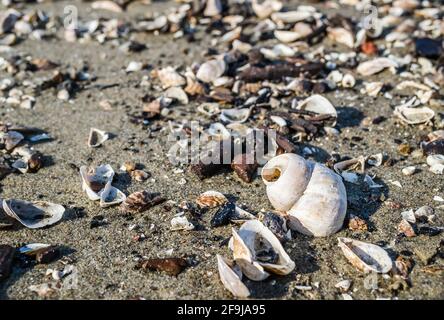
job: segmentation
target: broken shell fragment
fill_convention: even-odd
[[[354,37],[352,32],[344,28],[337,27],[339,28],[329,28],[328,31],[328,37],[334,41],[341,44],[345,45],[350,48],[354,48]]]
[[[265,227],[266,227],[272,231],[274,235],[278,238],[281,243],[285,243],[286,241],[291,239],[291,231],[287,229],[286,223],[286,219],[280,215],[272,212],[268,212],[264,214],[262,221]]]
[[[179,74],[173,67],[169,66],[160,70],[159,70],[157,74],[160,81],[164,89],[171,87],[181,86],[186,84],[186,79]]]
[[[108,207],[122,203],[126,199],[126,195],[121,191],[115,187],[111,185],[111,181],[109,181],[103,190],[100,195],[100,207],[104,208]]]
[[[431,120],[435,115],[434,111],[428,107],[409,107],[402,105],[404,106],[399,106],[395,108],[394,113],[399,119],[405,123],[410,124],[418,124],[427,122]]]
[[[10,131],[6,132],[0,132],[0,145],[4,145],[4,147],[6,151],[10,151],[14,149],[24,138],[24,136],[20,133],[16,131]]]
[[[302,110],[304,110],[314,112],[320,114],[326,114],[333,115],[336,119],[337,115],[337,112],[335,108],[329,100],[322,96],[317,94],[315,94],[304,100],[298,104],[297,109]]]
[[[241,268],[244,274],[252,280],[259,281],[268,277],[267,271],[281,275],[287,275],[293,271],[295,264],[288,255],[275,235],[258,220],[251,220],[244,223],[237,233],[233,228],[233,239],[232,246],[234,259]]]
[[[398,64],[394,61],[388,58],[380,57],[382,58],[377,58],[369,61],[363,62],[357,67],[357,72],[363,76],[367,76],[372,75],[378,73],[387,68],[397,68]]]
[[[91,128],[88,141],[88,146],[92,148],[95,148],[101,146],[105,141],[109,139],[109,134],[106,132],[95,128]]]
[[[347,207],[347,197],[345,187],[340,176],[321,164],[307,160],[295,154],[288,153],[279,155],[271,159],[263,168],[261,174],[263,180],[267,187],[267,195],[274,208],[279,211],[288,211],[290,228],[305,234],[317,236],[328,236],[340,230],[343,224]]]
[[[338,245],[342,250],[343,253],[352,265],[364,272],[388,273],[392,268],[393,262],[385,250],[376,245],[352,239],[339,237],[338,240]]]
[[[206,83],[211,83],[220,77],[224,74],[226,68],[226,64],[223,60],[219,59],[211,60],[206,62],[201,65],[197,72],[196,77],[200,80]]]
[[[220,115],[220,119],[222,122],[229,123],[242,123],[246,121],[247,121],[250,116],[251,112],[251,108],[246,108],[238,109],[235,108],[231,109],[223,109]]]
[[[229,201],[228,200],[222,193],[215,191],[211,190],[203,193],[196,199],[196,203],[202,208],[214,208],[222,205]]]
[[[219,255],[216,255],[217,260],[218,264],[218,268],[219,274],[221,281],[227,290],[228,290],[236,297],[244,298],[249,297],[250,293],[248,289],[242,282],[240,277],[233,269],[225,258]]]
[[[220,0],[207,0],[206,3],[206,5],[203,14],[205,15],[203,16],[211,17],[216,16],[222,13],[222,4]]]
[[[257,170],[258,165],[254,158],[254,154],[239,154],[235,156],[232,162],[231,167],[236,173],[238,177],[242,179],[242,181],[248,183],[252,182],[252,180]]]
[[[165,199],[158,194],[154,193],[150,193],[145,190],[141,191],[135,192],[128,196],[120,206],[120,211],[128,213],[138,213],[143,212],[158,204],[163,202]]]
[[[251,3],[252,8],[254,13],[255,13],[258,18],[263,19],[268,18],[272,13],[277,12],[281,10],[283,6],[283,2],[276,0],[266,0],[260,3],[259,4],[258,0],[253,0]]]
[[[403,219],[399,225],[398,226],[398,231],[400,234],[404,234],[407,238],[414,237],[416,236],[416,233],[414,229],[410,223],[406,220]]]
[[[60,205],[44,201],[37,201],[31,202],[20,200],[11,199],[9,200],[3,200],[2,206],[6,214],[20,222],[24,226],[31,229],[42,228],[56,223],[61,220],[65,211],[64,207]]]
[[[184,215],[174,217],[171,221],[171,230],[176,231],[181,230],[190,231],[194,229],[195,227],[192,223],[188,221],[187,217]]]
[[[90,200],[100,200],[100,194],[108,183],[112,181],[114,176],[114,171],[111,166],[107,164],[108,165],[101,165],[95,168],[91,168],[89,169],[85,166],[80,167],[80,173],[82,180],[82,188],[87,194]]]
[[[188,266],[188,262],[183,258],[156,258],[152,259],[146,259],[142,260],[138,263],[137,268],[145,270],[150,270],[164,272],[172,276],[176,276],[182,272]]]

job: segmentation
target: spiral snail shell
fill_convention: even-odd
[[[347,207],[347,198],[345,188],[340,176],[321,164],[311,161],[292,153],[286,153],[273,158],[263,167],[261,175],[266,187],[267,195],[271,203],[276,210],[288,212],[290,228],[304,234],[320,237],[330,235],[336,232],[342,227]]]

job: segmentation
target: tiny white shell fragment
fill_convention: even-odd
[[[402,169],[402,173],[407,176],[413,175],[416,171],[416,166],[410,166],[406,167]]]
[[[341,83],[344,88],[351,88],[355,86],[356,82],[355,78],[350,74],[345,74],[343,78]]]
[[[92,148],[95,148],[100,146],[106,141],[109,139],[109,133],[105,132],[105,131],[94,128],[91,128],[88,140],[88,146]]]
[[[143,63],[135,61],[131,61],[128,65],[125,71],[128,73],[135,72],[142,70],[143,66]]]
[[[363,76],[367,76],[372,75],[378,73],[387,68],[394,67],[394,68],[398,67],[398,64],[394,61],[388,58],[381,57],[369,61],[363,62],[357,67],[357,72]]]
[[[260,3],[256,0],[252,0],[251,3],[252,8],[254,13],[259,17],[257,18],[263,19],[267,18],[274,12],[280,11],[282,9],[283,5],[284,4],[280,1],[276,0],[266,0]]]
[[[11,199],[9,200],[3,200],[2,205],[4,210],[7,215],[15,219],[28,228],[33,229],[40,228],[54,224],[61,220],[65,211],[64,207],[60,205],[44,201],[37,201],[31,202],[20,200]]]
[[[170,87],[181,86],[186,84],[186,79],[179,74],[173,67],[169,66],[167,67],[162,69],[158,71],[158,77],[161,83],[162,83],[162,87],[165,89]]]
[[[432,166],[439,165],[444,165],[444,155],[440,154],[437,154],[433,155],[429,155],[426,160],[427,164],[432,167]]]
[[[338,43],[342,44],[350,48],[354,48],[354,36],[352,32],[344,28],[338,27],[336,28],[329,28],[328,31],[328,37],[334,41]]]
[[[383,161],[383,154],[381,153],[377,153],[379,154],[370,155],[367,160],[367,163],[370,165],[377,167],[381,166]]]
[[[345,256],[353,266],[364,272],[388,273],[392,268],[393,262],[385,250],[376,245],[352,239],[339,237],[338,240],[338,244]]]
[[[414,212],[413,209],[412,209],[405,211],[401,212],[401,214],[402,218],[410,223],[416,223],[416,217]]]
[[[351,286],[352,283],[351,280],[343,280],[335,284],[335,288],[337,288],[344,292],[348,291]]]
[[[242,282],[239,276],[233,270],[225,258],[217,254],[216,256],[218,264],[218,268],[219,274],[221,281],[227,290],[228,290],[236,297],[245,298],[249,296],[250,292],[246,286]]]
[[[177,216],[172,219],[171,222],[171,230],[176,231],[181,230],[190,231],[194,229],[195,227],[192,223],[188,221],[187,217],[184,215],[180,215],[182,216]]]

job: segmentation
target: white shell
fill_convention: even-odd
[[[295,266],[295,264],[285,251],[280,242],[273,233],[258,220],[249,220],[242,225],[238,233],[233,228],[233,242],[232,240],[234,258],[236,262],[241,268],[245,275],[252,280],[257,281],[261,281],[268,277],[268,272],[270,272],[281,275],[286,275],[292,272]],[[267,245],[271,245],[271,249],[278,255],[278,259],[276,263],[261,262],[257,258],[256,244],[258,237],[260,237],[268,242]]]
[[[302,38],[304,35],[296,31],[276,30],[275,29],[274,34],[275,38],[282,42],[286,43],[290,43]]]
[[[328,31],[328,37],[330,38],[334,41],[341,44],[345,45],[350,48],[354,48],[354,36],[352,32],[344,28],[343,28],[337,27],[339,28],[329,28]]]
[[[168,23],[168,19],[166,16],[162,15],[157,17],[154,20],[150,21],[144,21],[139,24],[143,29],[147,31],[151,31],[158,30],[164,27]]]
[[[31,202],[20,200],[11,199],[9,200],[3,200],[2,206],[6,214],[15,219],[28,228],[35,229],[55,224],[62,219],[65,209],[63,206],[45,201],[37,201]]]
[[[298,104],[297,109],[309,111],[314,112],[320,114],[328,114],[333,115],[336,119],[337,117],[337,112],[335,108],[329,100],[321,95],[316,94],[309,97]]]
[[[190,231],[194,229],[195,227],[192,223],[188,221],[187,217],[184,215],[178,215],[180,216],[175,216],[171,221],[171,230],[175,231],[182,230]]]
[[[267,196],[275,209],[281,211],[288,211],[290,228],[305,234],[317,236],[328,236],[338,231],[342,227],[347,207],[347,195],[341,177],[323,165],[305,159],[295,154],[286,153],[272,158],[263,168],[261,174],[263,180],[267,187]]]
[[[343,77],[342,82],[342,86],[346,88],[351,88],[355,86],[356,82],[355,78],[350,74],[345,74]]]
[[[210,117],[216,114],[220,113],[219,105],[216,103],[212,103],[208,102],[206,103],[201,104],[196,108],[198,112],[199,112]]]
[[[222,122],[229,123],[242,123],[248,120],[249,117],[251,113],[251,108],[243,108],[241,109],[234,108],[230,109],[223,109],[220,115],[220,119]]]
[[[268,17],[274,12],[280,11],[282,9],[283,5],[284,4],[280,1],[276,0],[266,0],[261,3],[258,3],[258,0],[252,0],[251,2],[252,8],[254,12],[260,19],[264,19]]]
[[[221,281],[227,290],[229,290],[233,295],[237,297],[244,298],[249,297],[250,293],[247,287],[242,283],[241,279],[237,273],[232,269],[225,258],[219,255],[216,255],[217,260],[218,264],[218,268],[219,274]]]
[[[432,119],[435,115],[434,111],[428,107],[409,107],[404,105],[402,106],[395,107],[394,114],[404,122],[408,124],[418,124],[427,122]]]
[[[216,123],[212,123],[208,129],[208,131],[207,131],[210,136],[214,137],[219,140],[224,140],[230,138],[231,135],[229,131],[222,123],[218,122]]]
[[[385,250],[376,245],[348,238],[338,238],[338,245],[342,250],[342,251],[351,264],[362,271],[367,272],[388,273],[392,268],[393,262]]]
[[[369,61],[363,62],[357,67],[357,72],[363,76],[367,76],[372,75],[378,73],[387,68],[394,67],[394,68],[398,67],[398,65],[395,61],[388,58],[380,57]]]
[[[100,194],[104,189],[108,182],[111,182],[114,176],[114,171],[112,167],[108,165],[101,165],[93,169],[89,169],[85,166],[80,167],[80,173],[82,180],[82,188],[87,194],[90,200],[100,200]],[[92,185],[96,185],[96,187],[92,187]]]
[[[102,145],[103,143],[109,139],[109,133],[105,132],[105,131],[94,128],[91,128],[88,140],[88,146],[92,148],[98,147]]]
[[[409,166],[405,167],[401,170],[403,174],[404,175],[408,176],[413,175],[416,171],[416,167],[414,166]]]
[[[135,61],[131,61],[128,65],[125,71],[128,73],[135,72],[142,70],[143,66],[143,63],[141,62]]]
[[[9,151],[15,148],[24,138],[24,137],[20,132],[14,131],[9,131],[7,132],[0,132],[0,142],[5,145],[6,150]]]
[[[271,14],[271,18],[275,23],[281,22],[286,23],[293,24],[297,22],[303,21],[311,17],[312,13],[308,11],[289,11],[287,12],[276,12]]]
[[[167,67],[162,69],[158,71],[158,77],[164,89],[171,87],[186,85],[186,79],[179,74],[173,67],[169,66]]]
[[[126,199],[126,195],[123,192],[111,185],[111,181],[109,181],[106,185],[102,192],[100,194],[100,207],[104,208],[108,207],[122,203]]]
[[[174,99],[178,101],[179,103],[184,105],[188,104],[189,100],[187,95],[185,91],[180,87],[169,87],[164,93],[164,97]]]
[[[444,155],[440,154],[436,154],[434,155],[429,155],[426,160],[427,164],[432,167],[432,166],[442,164],[440,165],[444,165]]]
[[[40,243],[30,243],[19,248],[19,252],[22,254],[30,255],[30,256],[34,255],[40,251],[47,248],[51,246],[52,245]]]
[[[226,64],[223,60],[219,59],[215,59],[206,62],[201,65],[197,72],[196,77],[200,80],[206,83],[210,83],[214,81],[218,78],[222,76],[225,71],[226,68]]]

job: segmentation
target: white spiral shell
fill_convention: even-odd
[[[331,235],[341,229],[345,217],[347,206],[347,199],[345,187],[340,176],[321,164],[303,158],[295,154],[287,153],[272,158],[264,167],[261,174],[266,187],[268,198],[275,209],[288,212],[290,228],[305,234],[319,237]]]

